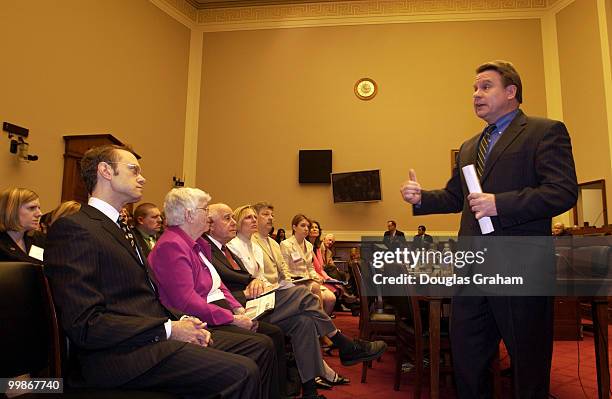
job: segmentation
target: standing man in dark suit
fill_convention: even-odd
[[[272,368],[275,361],[273,348],[245,339],[237,339],[220,331],[215,333],[214,342],[205,324],[195,317],[181,316],[161,304],[156,286],[145,257],[139,252],[129,228],[119,223],[119,214],[123,205],[140,200],[145,181],[136,157],[127,148],[116,146],[90,148],[81,161],[82,176],[90,195],[89,201],[78,213],[58,220],[50,229],[45,257],[45,270],[49,278],[63,329],[72,342],[71,346],[78,356],[83,385],[88,387],[154,390],[172,392],[192,398],[202,398],[214,395],[237,399],[266,397]]]
[[[458,158],[458,164],[444,189],[429,191],[422,190],[415,173],[411,168],[409,180],[402,184],[401,191],[404,200],[412,204],[414,215],[462,212],[459,236],[482,236],[477,220],[490,216],[494,229],[493,236],[549,236],[551,232],[551,218],[571,208],[577,200],[577,183],[569,133],[562,122],[526,116],[518,107],[522,102],[522,84],[519,76],[511,62],[493,61],[480,65],[476,70],[473,98],[475,113],[488,124],[483,133],[476,135],[462,144]],[[451,329],[453,359],[459,398],[487,397],[491,394],[484,391],[487,369],[498,349],[499,340],[503,339],[511,357],[515,397],[523,398],[548,398],[552,346],[553,308],[552,297],[509,297],[457,296],[453,298]],[[469,193],[460,168],[470,164],[474,164],[482,187],[482,193]],[[530,263],[529,267],[539,267]]]
[[[426,233],[426,227],[423,225],[418,225],[418,234],[413,237],[412,246],[414,250],[421,249],[419,248],[424,248],[428,249],[433,244],[433,240],[432,236]]]
[[[387,223],[388,230],[384,232],[383,242],[389,250],[392,250],[406,246],[406,241],[404,233],[401,231],[397,230],[396,222],[393,220],[389,220]]]

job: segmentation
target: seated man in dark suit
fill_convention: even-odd
[[[140,247],[143,251],[144,257],[148,258],[149,254],[155,245],[161,229],[162,220],[160,211],[155,204],[149,203],[143,203],[138,205],[134,211],[134,235]]]
[[[90,148],[81,161],[82,176],[90,195],[88,203],[76,214],[60,219],[51,226],[45,256],[45,270],[50,282],[61,323],[78,357],[82,387],[141,389],[171,392],[191,398],[218,397],[242,399],[266,397],[276,356],[271,345],[263,346],[245,336],[240,340],[221,331],[215,332],[214,343],[205,324],[197,318],[178,314],[162,305],[146,259],[135,244],[131,230],[118,217],[123,205],[140,200],[145,181],[136,157],[127,148],[116,146]]]
[[[405,234],[401,231],[397,230],[397,226],[395,220],[389,220],[387,223],[388,230],[384,234],[383,242],[389,250],[393,250],[397,248],[401,248],[406,246]]]
[[[315,377],[325,375],[318,337],[327,335],[339,349],[342,365],[351,365],[381,357],[387,346],[381,341],[370,342],[358,340],[352,341],[337,330],[329,317],[321,310],[318,300],[309,290],[302,286],[287,288],[283,287],[275,292],[275,307],[272,313],[262,318],[263,321],[276,325],[292,338],[293,349],[303,385],[303,398],[316,398]],[[211,261],[223,282],[237,300],[244,306],[247,300],[258,296],[263,292],[264,282],[250,274],[237,256],[231,253],[226,244],[236,236],[236,225],[231,208],[224,204],[209,205],[210,229],[203,237],[211,243],[212,255]]]

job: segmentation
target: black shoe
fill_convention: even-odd
[[[341,365],[348,366],[367,361],[375,360],[380,357],[385,351],[388,345],[383,341],[371,341],[373,342],[357,339],[355,339],[352,344],[351,347],[344,350],[340,349],[340,355]]]
[[[340,375],[336,373],[336,374],[333,381],[329,380],[325,378],[322,378],[324,381],[333,386],[342,385],[346,385],[350,384],[350,379],[346,377]]]
[[[330,382],[325,379],[321,377],[315,377],[315,382],[317,390],[318,389],[330,390],[334,387],[333,386]]]
[[[300,398],[298,399],[327,399],[324,395],[320,395],[316,394],[317,395],[304,395]]]

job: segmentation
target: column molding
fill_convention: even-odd
[[[560,70],[560,63],[558,51],[558,43],[556,21],[556,13],[550,12],[541,18],[541,28],[544,70],[546,97],[547,117],[552,119],[563,120],[563,111]]]
[[[183,175],[186,186],[192,187],[196,187],[196,175],[198,154],[199,124],[199,116],[202,66],[203,56],[203,32],[200,28],[194,27],[191,30],[187,85],[187,93],[183,157]]]

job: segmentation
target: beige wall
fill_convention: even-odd
[[[612,176],[608,133],[599,30],[597,15],[596,0],[580,0],[574,2],[559,12],[557,16],[557,25],[564,120],[571,134],[578,179],[579,183],[604,178],[607,184],[607,198],[612,198]]]
[[[3,0],[0,4],[0,46],[2,50],[0,102],[0,121],[9,121],[30,129],[30,152],[41,156],[39,161],[27,164],[19,161],[9,151],[9,141],[5,132],[0,135],[0,189],[15,185],[32,188],[40,194],[44,211],[51,209],[60,202],[64,151],[63,135],[102,133],[111,133],[124,142],[132,144],[141,156],[144,173],[148,180],[144,199],[160,203],[170,186],[172,175],[182,171],[187,72],[190,31],[146,0],[85,0],[39,1]]]
[[[522,75],[525,91],[524,111],[533,115],[546,115],[540,20],[508,20],[504,21],[452,22],[349,26],[208,33],[204,34],[197,184],[212,194],[214,200],[227,202],[234,206],[266,199],[276,203],[277,226],[287,226],[294,213],[303,212],[318,219],[326,230],[386,230],[386,219],[395,218],[401,230],[414,230],[418,224],[426,224],[430,230],[457,230],[458,216],[439,215],[415,218],[399,194],[399,186],[413,166],[423,187],[436,188],[444,185],[450,174],[450,150],[481,130],[484,124],[472,114],[471,93],[475,66],[484,61],[501,58],[513,61]],[[383,202],[368,204],[333,204],[330,186],[298,185],[298,149],[333,149],[333,172],[381,169]],[[379,84],[379,94],[371,101],[359,101],[353,93],[353,84],[361,77],[371,77]]]

